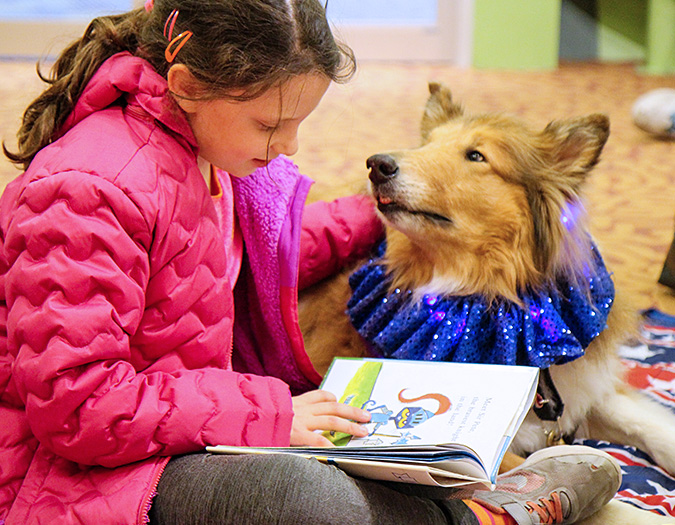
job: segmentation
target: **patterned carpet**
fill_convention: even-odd
[[[621,347],[620,352],[627,372],[626,379],[634,388],[642,391],[646,396],[675,412],[675,317],[653,310],[649,310],[644,313],[639,338],[630,346],[626,345]],[[646,510],[667,516],[675,516],[675,477],[670,475],[645,453],[637,448],[610,443],[578,439],[578,443],[596,447],[612,455],[621,465],[623,475],[622,484],[616,498]]]
[[[656,140],[631,123],[630,109],[636,98],[647,91],[661,87],[675,87],[675,76],[643,76],[632,64],[564,64],[554,72],[534,72],[471,70],[442,65],[364,63],[350,84],[332,86],[317,111],[309,117],[300,132],[300,150],[295,159],[302,171],[317,180],[311,198],[336,196],[360,188],[366,181],[365,159],[373,153],[418,145],[419,122],[429,80],[441,81],[449,85],[458,100],[473,112],[500,111],[514,113],[543,127],[549,120],[595,112],[608,113],[612,123],[612,132],[601,161],[588,187],[588,208],[592,218],[591,226],[608,266],[614,273],[618,289],[626,294],[638,310],[653,307],[675,315],[675,294],[657,282],[675,227],[675,141]],[[24,106],[42,89],[33,63],[0,62],[0,136],[11,148]],[[0,164],[0,187],[18,173],[7,161]]]

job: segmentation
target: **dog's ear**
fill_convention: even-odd
[[[453,102],[451,92],[447,86],[436,82],[429,82],[428,86],[430,95],[427,101],[421,124],[421,133],[423,142],[427,141],[430,133],[434,128],[443,123],[453,119],[461,115],[464,112],[461,106]]]
[[[546,156],[551,169],[544,172],[528,189],[528,198],[533,216],[535,239],[535,265],[545,276],[556,277],[564,273],[571,279],[575,279],[575,271],[582,267],[584,261],[588,261],[590,246],[586,235],[580,235],[578,220],[582,218],[582,207],[579,197],[580,187],[590,170],[596,165],[609,135],[609,120],[605,115],[595,114],[585,117],[551,122],[540,135],[540,147]]]
[[[597,164],[602,150],[609,136],[609,120],[607,116],[600,114],[593,114],[589,116],[565,120],[553,121],[542,131],[543,147],[551,154],[552,166],[557,172],[565,174],[571,181],[581,182],[592,167]]]

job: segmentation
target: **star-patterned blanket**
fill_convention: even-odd
[[[627,368],[627,378],[629,383],[675,412],[675,317],[663,313],[654,309],[643,312],[640,341],[631,346],[626,345],[621,348],[621,355]],[[623,481],[616,498],[641,508],[665,515],[675,516],[675,478],[657,465],[653,461],[648,455],[638,449],[604,442],[586,440],[578,442],[607,451],[622,464]],[[673,436],[673,446],[675,449],[675,436]]]

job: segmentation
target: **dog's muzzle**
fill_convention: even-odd
[[[366,164],[370,171],[369,176],[370,181],[375,185],[382,184],[390,181],[398,175],[399,169],[397,162],[391,155],[383,154],[376,154],[367,159]]]

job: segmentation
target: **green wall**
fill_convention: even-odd
[[[647,11],[647,0],[597,0],[598,26],[598,59],[608,61],[629,61],[644,60],[646,56]]]
[[[597,0],[599,21],[598,48],[599,59],[607,61],[644,61],[643,71],[652,74],[675,74],[675,0]]]
[[[474,0],[474,17],[475,23],[473,45],[473,65],[479,68],[531,69],[551,69],[557,67],[560,24],[561,0]]]
[[[675,0],[650,0],[647,21],[647,61],[645,67],[645,72],[653,74],[675,74]]]
[[[473,65],[478,68],[516,69],[554,69],[558,66],[560,37],[561,0],[474,0]],[[597,59],[603,61],[631,61],[644,63],[643,71],[653,74],[675,74],[675,0],[596,0],[597,12]]]

